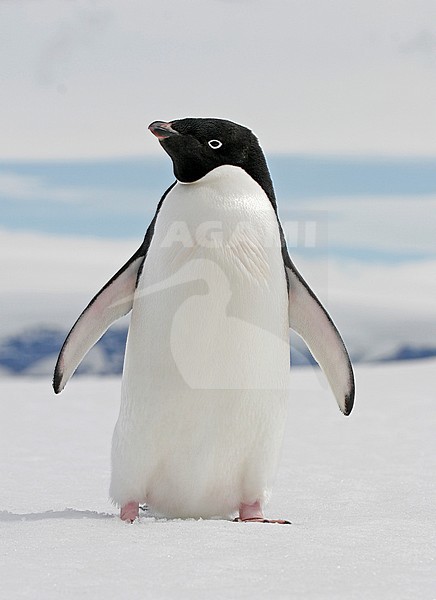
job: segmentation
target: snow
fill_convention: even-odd
[[[119,379],[74,378],[60,397],[54,396],[48,380],[3,379],[1,384],[0,491],[0,587],[4,598],[84,599],[247,598],[363,599],[436,599],[435,500],[436,445],[435,360],[383,365],[359,365],[357,369],[357,397],[355,410],[348,419],[340,414],[318,371],[310,367],[293,370],[289,416],[281,465],[267,516],[289,518],[293,525],[241,524],[225,521],[165,520],[146,515],[132,525],[121,522],[107,498],[110,468],[109,459],[111,435],[118,411]]]

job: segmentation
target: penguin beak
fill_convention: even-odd
[[[154,121],[156,122],[151,123],[148,128],[159,140],[163,140],[176,135],[181,135],[171,127],[172,123],[158,121]]]

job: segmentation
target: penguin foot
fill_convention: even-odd
[[[139,515],[139,502],[130,502],[125,505],[121,507],[120,516],[121,520],[126,521],[132,523]]]
[[[269,520],[264,517],[263,512],[260,502],[261,501],[257,501],[252,504],[246,504],[242,503],[239,508],[239,517],[235,518],[233,522],[249,522],[270,523],[287,524],[291,524],[289,521],[280,519],[274,520]]]
[[[280,519],[276,519],[270,520],[270,519],[254,517],[255,518],[252,518],[242,519],[238,517],[234,519],[233,518],[233,522],[249,522],[268,523],[287,524],[291,524],[291,522],[286,520]]]

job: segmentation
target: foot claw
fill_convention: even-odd
[[[280,519],[271,520],[269,519],[259,517],[255,517],[242,519],[238,517],[234,519],[233,518],[233,522],[254,522],[258,523],[287,524],[291,524],[291,522],[286,520]]]

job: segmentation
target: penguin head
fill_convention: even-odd
[[[157,121],[150,124],[149,129],[159,140],[160,144],[172,159],[174,174],[178,181],[184,183],[192,183],[197,181],[217,167],[225,165],[232,165],[242,168],[256,181],[261,185],[272,201],[274,197],[272,184],[265,158],[256,136],[248,128],[227,120],[212,118],[186,118],[169,122]]]

